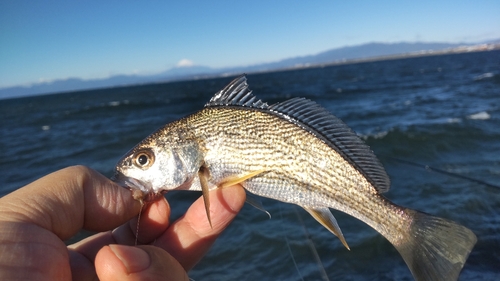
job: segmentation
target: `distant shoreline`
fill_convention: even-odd
[[[243,71],[229,71],[221,73],[212,73],[188,75],[181,77],[170,78],[153,81],[107,86],[57,91],[37,93],[31,93],[9,96],[2,96],[0,92],[0,100],[23,98],[46,95],[72,93],[88,91],[101,90],[113,88],[119,88],[141,86],[151,84],[158,84],[189,81],[194,80],[214,79],[235,76],[243,73],[250,74],[259,74],[306,69],[319,68],[342,65],[356,64],[360,63],[384,61],[413,58],[446,55],[453,55],[467,53],[473,53],[495,51],[500,50],[500,43],[495,43],[491,44],[483,44],[463,46],[438,50],[426,50],[390,55],[375,56],[362,58],[342,59],[324,63],[312,63],[298,64],[287,67],[281,67],[264,69],[251,71],[251,70]],[[24,88],[22,87],[13,87],[16,88]]]
[[[391,55],[368,57],[364,58],[350,59],[339,60],[332,62],[326,63],[304,64],[272,70],[248,72],[248,74],[264,73],[303,69],[311,68],[326,67],[338,65],[344,65],[368,62],[371,62],[412,58],[445,55],[460,54],[467,53],[484,52],[500,50],[500,43],[495,44],[485,44],[452,48],[440,50],[426,50],[414,52]],[[232,75],[224,75],[228,77]]]

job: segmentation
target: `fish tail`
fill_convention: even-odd
[[[405,236],[402,241],[394,245],[402,256],[409,268],[415,280],[457,280],[461,270],[464,265],[467,258],[477,240],[475,234],[467,228],[454,222],[405,208],[405,213],[411,217],[411,223]]]

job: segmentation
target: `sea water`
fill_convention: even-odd
[[[248,82],[255,95],[270,104],[294,97],[304,97],[318,102],[349,125],[368,143],[384,165],[392,181],[391,190],[385,195],[397,204],[456,221],[472,229],[479,239],[460,276],[460,280],[500,280],[500,51],[482,52],[377,61],[248,75]],[[44,175],[70,165],[84,164],[110,177],[117,160],[138,142],[160,126],[201,109],[214,93],[226,85],[233,77],[124,87],[0,100],[0,195],[4,195]],[[298,207],[263,198],[264,207],[271,213],[272,217],[249,206],[245,207],[204,258],[189,274],[193,280],[412,280],[409,270],[395,248],[381,236],[365,224],[347,215],[333,211],[352,251],[346,250],[337,238]],[[173,218],[180,216],[200,194],[195,192],[171,192],[167,196],[173,209]]]

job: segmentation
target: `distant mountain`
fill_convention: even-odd
[[[53,82],[46,82],[36,83],[29,86],[18,86],[0,89],[0,98],[18,97],[50,93],[74,91],[108,87],[130,85],[140,83],[142,79],[137,76],[131,75],[117,75],[109,78],[85,80],[78,78],[70,78],[52,81]]]
[[[324,64],[347,60],[367,58],[409,53],[427,50],[440,50],[448,48],[458,47],[463,44],[431,43],[397,43],[393,44],[379,43],[369,43],[363,45],[351,46],[330,50],[314,55],[292,58],[274,63],[274,65],[283,66],[290,66],[300,64]]]
[[[385,43],[369,43],[361,45],[344,47],[330,50],[313,55],[294,57],[274,62],[245,67],[240,67],[232,69],[226,69],[226,72],[233,72],[240,71],[248,72],[265,71],[296,67],[301,67],[311,65],[328,64],[347,61],[357,59],[363,59],[406,54],[424,51],[448,49],[466,45],[466,44],[432,43],[395,43],[391,44]]]
[[[198,66],[191,66],[189,67],[176,67],[158,74],[145,76],[135,75],[118,75],[107,78],[99,79],[92,79],[86,80],[78,78],[70,78],[57,80],[50,82],[46,82],[36,83],[29,86],[17,86],[0,89],[0,99],[15,97],[19,97],[51,93],[76,91],[103,88],[124,86],[175,80],[184,79],[191,77],[198,74],[207,74],[215,71],[213,69],[208,67]]]
[[[217,72],[217,69],[209,68],[211,67],[193,65],[195,66],[190,66],[176,67],[155,75],[152,77],[163,78],[167,77],[171,78],[178,77],[183,77],[187,75],[192,75],[210,73]]]
[[[500,44],[500,38],[498,39],[489,40],[482,42],[480,43],[482,44]]]
[[[185,79],[191,79],[197,77],[211,77],[221,75],[268,71],[322,64],[328,64],[348,61],[353,60],[373,58],[381,58],[389,56],[409,54],[420,52],[438,51],[465,46],[476,45],[474,44],[425,43],[403,43],[370,43],[361,45],[344,47],[330,50],[313,55],[295,57],[274,62],[241,67],[219,68],[212,68],[204,66],[188,66],[176,67],[157,74],[145,76],[133,75],[118,75],[107,78],[86,80],[75,78],[64,79],[51,82],[36,83],[29,86],[19,86],[0,89],[0,99],[4,98],[17,97],[49,93],[73,91],[148,83],[171,81]],[[487,43],[491,44],[500,42],[500,39],[483,42],[477,44],[483,44]]]

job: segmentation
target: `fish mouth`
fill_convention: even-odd
[[[156,193],[149,182],[142,181],[135,178],[130,177],[126,176],[121,173],[117,171],[110,179],[119,185],[132,191],[132,195],[135,199],[145,203],[154,201],[160,197],[163,193]]]

